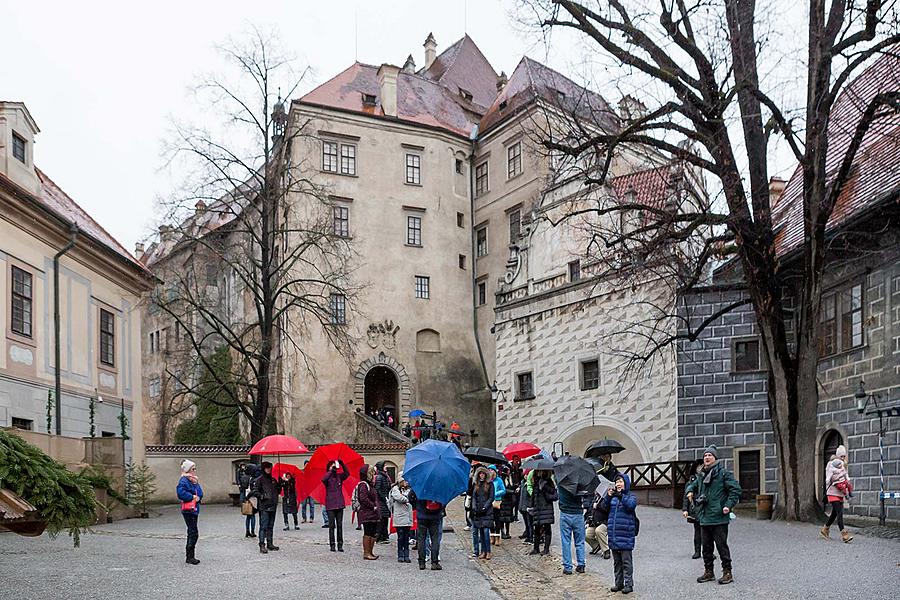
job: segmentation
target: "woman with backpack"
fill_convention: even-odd
[[[360,480],[354,492],[353,508],[357,513],[359,522],[362,524],[364,533],[362,538],[363,546],[363,560],[375,560],[379,557],[373,553],[380,519],[379,500],[373,484],[376,473],[376,469],[372,466],[365,464],[360,469]]]
[[[322,482],[325,489],[325,502],[324,507],[328,515],[329,543],[331,552],[343,552],[343,537],[342,528],[345,503],[343,489],[343,484],[350,475],[348,469],[341,459],[332,463],[328,473],[323,477]]]

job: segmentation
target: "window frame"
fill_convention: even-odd
[[[349,206],[337,205],[332,205],[332,232],[334,236],[341,238],[350,238],[349,223]]]
[[[405,155],[405,182],[407,185],[422,186],[422,164],[421,166],[422,158],[421,154],[412,152],[407,152]]]
[[[344,294],[336,293],[331,293],[329,296],[329,319],[331,325],[347,325],[346,312],[346,297]]]
[[[599,358],[595,357],[590,358],[583,358],[578,360],[579,380],[579,387],[581,391],[585,391],[596,390],[600,388],[601,382],[600,363]],[[594,386],[588,386],[585,371],[585,365],[589,363],[596,363],[596,380]]]
[[[406,246],[422,247],[422,217],[419,215],[407,215],[407,237]]]
[[[9,331],[14,335],[33,342],[34,338],[34,274],[16,264],[11,264],[9,272],[10,312]],[[22,330],[16,329],[16,303],[17,297],[21,305],[20,310],[22,314],[20,318]],[[23,274],[22,291],[17,291],[16,276],[17,272]],[[27,278],[27,286],[28,296],[24,294],[25,278]],[[27,324],[25,317],[27,311]]]
[[[150,398],[159,398],[161,395],[161,380],[160,376],[155,374],[148,377],[148,394]]]
[[[490,192],[489,169],[489,160],[485,160],[475,166],[475,197],[478,198]]]
[[[14,131],[12,131],[12,153],[14,158],[27,165],[27,150],[28,140]],[[21,151],[21,156],[18,155]]]
[[[460,228],[465,228],[465,214],[462,212],[457,212],[457,227]]]
[[[567,267],[567,276],[570,283],[574,283],[582,280],[581,260],[577,258],[576,260],[568,262]]]
[[[21,417],[12,416],[10,419],[10,427],[20,430],[27,431],[34,431],[34,420]]]
[[[516,242],[521,233],[521,207],[518,206],[506,212],[509,226],[509,235],[510,233],[509,243],[512,244]],[[513,227],[514,222],[513,218],[514,214],[515,216],[516,229],[514,234]]]
[[[762,344],[761,336],[742,336],[731,339],[731,352],[730,371],[732,374],[763,373],[768,370],[766,364]],[[750,342],[757,342],[757,369],[738,369],[737,360],[737,345]]]
[[[466,270],[467,268],[466,262],[467,262],[466,258],[467,258],[465,254],[459,254],[458,257],[458,265],[461,270]]]
[[[357,176],[357,144],[340,143],[339,158],[339,174],[349,176]],[[345,149],[347,152],[345,155]]]
[[[523,172],[521,140],[507,146],[507,180],[510,180],[522,174]]]
[[[101,366],[107,368],[114,369],[116,365],[115,354],[116,350],[115,337],[115,312],[99,306],[98,327],[99,334],[98,338],[99,350],[98,357]],[[105,330],[105,321],[104,317],[108,315],[110,327],[109,330]]]
[[[478,307],[483,306],[487,304],[487,280],[476,282],[476,306]]]
[[[430,300],[430,276],[419,275],[415,275],[415,299]]]
[[[339,173],[339,165],[340,143],[334,141],[322,139],[322,171],[330,173]],[[335,152],[327,152],[327,146],[333,146]]]
[[[480,258],[489,255],[488,225],[486,224],[481,226],[476,227],[475,232],[476,240],[476,258]],[[480,244],[479,235],[482,231],[484,235],[483,253],[482,250],[482,245]]]
[[[534,370],[526,370],[515,373],[515,389],[516,393],[514,399],[515,402],[531,400],[536,399],[535,390],[535,385]],[[530,395],[524,395],[522,392],[522,377],[527,375],[530,379]]]
[[[819,349],[819,360],[866,347],[866,277],[852,277],[830,288],[822,296],[818,327]],[[858,314],[859,341],[856,345],[852,344],[853,334],[853,316]],[[859,288],[858,307],[852,308],[852,296],[854,288]],[[843,306],[849,297],[851,308]],[[832,317],[828,317],[830,308]],[[845,338],[850,338],[849,345]],[[827,340],[831,340],[830,346]]]

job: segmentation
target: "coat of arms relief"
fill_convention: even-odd
[[[394,349],[396,342],[396,335],[400,328],[399,325],[395,325],[392,320],[385,320],[380,322],[370,324],[367,331],[367,341],[369,346],[374,349],[381,345],[388,349]]]

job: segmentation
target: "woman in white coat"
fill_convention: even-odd
[[[388,498],[394,526],[397,530],[398,542],[398,563],[410,563],[409,550],[410,533],[413,523],[413,504],[411,499],[412,491],[400,473],[397,483],[391,488]]]

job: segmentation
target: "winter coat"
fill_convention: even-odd
[[[542,479],[534,478],[532,488],[529,506],[531,510],[534,525],[551,524],[555,523],[555,516],[553,503],[558,500],[558,493],[555,485],[551,479]]]
[[[382,467],[378,471],[375,477],[374,486],[378,496],[378,505],[381,518],[386,518],[390,515],[390,511],[387,500],[392,486],[391,480],[388,474]]]
[[[404,492],[398,485],[394,485],[391,489],[389,495],[391,512],[394,527],[411,527],[413,523],[413,506],[410,500],[411,489],[407,488]]]
[[[367,480],[368,470],[368,465],[364,465],[360,470],[360,477],[361,481],[357,484],[357,496],[360,506],[358,513],[358,523],[370,523],[380,521],[379,500],[378,495],[375,489]]]
[[[582,497],[574,494],[563,488],[558,488],[559,506],[560,513],[573,514],[583,514],[584,511]]]
[[[263,473],[252,482],[250,497],[256,497],[258,501],[258,510],[263,511],[275,512],[277,508],[280,485],[270,474]]]
[[[702,526],[728,524],[730,520],[729,515],[723,513],[723,508],[728,507],[731,511],[740,500],[741,488],[731,472],[717,462],[708,471],[704,469],[686,488],[686,493],[693,493],[696,517]]]
[[[828,461],[825,473],[826,496],[834,496],[842,499],[845,497],[845,493],[837,487],[837,483],[847,479],[847,469],[835,467],[833,464],[837,457],[832,455],[832,459]]]
[[[296,514],[298,511],[298,497],[296,487],[296,481],[292,476],[287,480],[281,480],[280,483],[282,490],[282,509],[284,514]]]
[[[607,524],[608,542],[610,550],[633,550],[635,545],[635,532],[636,528],[635,511],[637,504],[637,498],[630,491],[631,482],[627,475],[622,474],[618,475],[624,480],[624,489],[620,492],[615,492],[613,496],[605,495],[602,502],[609,514]]]
[[[494,510],[493,506],[494,498],[494,491],[492,485],[484,486],[479,486],[476,484],[474,488],[471,505],[472,507],[472,515],[471,517],[473,526],[477,528],[489,528],[493,526],[494,520]],[[487,487],[486,491],[483,487]]]
[[[530,494],[526,483],[526,479],[530,479],[532,473],[529,473],[527,477],[523,477],[519,490],[518,508],[520,513],[524,513],[527,514],[527,509],[530,505]]]
[[[587,522],[589,526],[594,527],[607,523],[609,515],[608,510],[604,508],[603,501],[605,494],[595,494],[592,500],[591,505],[587,513]]]
[[[345,507],[345,502],[343,490],[343,484],[350,475],[343,461],[338,461],[341,467],[340,471],[334,470],[329,470],[323,478],[322,482],[325,489],[325,510],[337,510]]]
[[[518,502],[518,495],[510,491],[512,485],[511,481],[507,480],[506,489],[506,493],[502,498],[499,511],[498,520],[501,523],[509,523],[513,521],[514,517],[514,507]]]
[[[423,522],[440,520],[443,516],[444,512],[444,507],[434,510],[428,509],[427,506],[429,500],[425,499],[417,499],[415,505],[416,506],[417,518],[419,522]]]
[[[696,514],[695,505],[688,499],[687,495],[687,491],[692,483],[699,477],[699,474],[695,474],[689,481],[685,488],[685,493],[683,497],[682,508],[682,512],[688,512],[689,516],[696,519]]]
[[[177,483],[176,494],[181,502],[189,502],[193,500],[193,496],[196,495],[202,500],[203,492],[199,483],[193,483],[190,479],[185,476],[182,476]],[[199,501],[193,510],[182,511],[188,513],[199,514],[199,507],[200,503]]]

